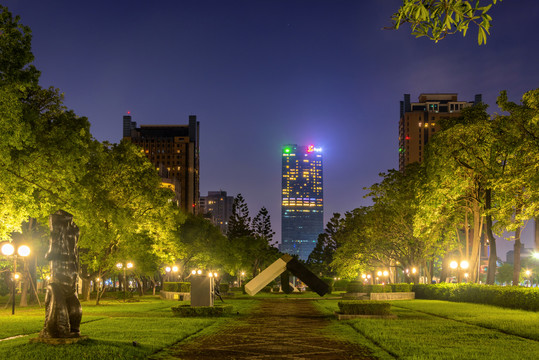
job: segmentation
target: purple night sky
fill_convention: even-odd
[[[539,87],[539,39],[537,35],[539,4],[537,0],[502,1],[490,11],[493,22],[487,45],[478,47],[475,28],[466,37],[454,36],[436,44],[424,38],[414,39],[407,27],[397,31],[381,30],[402,2],[398,0],[212,0],[140,1],[7,0],[3,3],[32,29],[35,64],[42,73],[41,86],[57,86],[65,95],[65,104],[78,114],[89,118],[94,137],[118,143],[122,136],[122,116],[129,110],[137,124],[187,124],[189,114],[196,114],[201,124],[201,196],[212,190],[226,190],[231,196],[241,192],[247,201],[253,217],[262,205],[269,209],[276,237],[280,241],[281,145],[291,143],[322,146],[324,151],[325,222],[336,212],[344,212],[368,203],[363,188],[379,181],[378,173],[398,167],[398,136],[399,102],[407,92],[415,102],[420,92],[457,92],[461,100],[472,101],[475,94],[481,93],[491,112],[498,111],[494,101],[500,90],[506,89],[511,100],[518,101],[525,91]],[[533,227],[531,222],[524,232],[524,245],[531,248]],[[503,260],[512,243],[499,241],[499,251]]]

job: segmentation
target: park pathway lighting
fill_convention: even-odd
[[[125,267],[123,263],[117,263],[116,266],[120,271],[123,267],[124,277],[124,302],[126,301],[127,297],[127,269],[131,269],[135,266],[134,265],[132,262],[127,262],[125,265]]]
[[[462,270],[465,270],[469,268],[469,262],[465,260],[461,260],[460,264],[456,261],[451,261],[450,264],[450,268],[457,271],[457,283],[460,283],[461,281],[461,274]],[[466,279],[468,276],[466,276],[467,272],[465,275]]]
[[[5,243],[1,248],[2,254],[7,257],[13,256],[13,261],[12,284],[12,316],[15,312],[15,302],[16,288],[16,284],[20,276],[19,275],[16,270],[17,262],[17,255],[22,257],[26,257],[30,255],[31,249],[26,245],[22,245],[17,248],[17,254],[15,252],[15,247],[10,243]]]

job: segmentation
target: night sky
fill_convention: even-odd
[[[471,28],[466,38],[459,35],[435,43],[424,38],[415,39],[406,27],[398,31],[382,30],[402,2],[398,0],[246,0],[107,1],[9,0],[2,3],[32,29],[35,64],[42,73],[41,86],[57,86],[65,95],[65,104],[79,115],[89,117],[92,134],[100,141],[119,142],[122,136],[122,116],[130,111],[137,124],[187,124],[189,115],[196,114],[201,125],[200,166],[201,195],[220,188],[231,195],[244,194],[253,217],[263,205],[269,209],[277,240],[280,236],[281,145],[289,143],[320,145],[324,151],[325,222],[336,212],[344,212],[368,203],[363,188],[379,181],[378,173],[398,167],[398,136],[399,102],[407,92],[415,102],[420,92],[457,92],[461,100],[472,101],[475,94],[481,93],[491,112],[497,111],[495,100],[500,90],[508,90],[510,100],[518,101],[525,91],[539,87],[539,41],[537,26],[539,22],[539,0],[505,0],[493,7],[491,35],[486,46],[477,46],[477,31]],[[533,227],[531,222],[524,233],[526,247],[531,247]],[[501,257],[513,245],[499,241]]]

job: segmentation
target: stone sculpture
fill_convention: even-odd
[[[77,294],[77,284],[79,263],[78,254],[78,247],[79,230],[73,221],[73,216],[62,209],[49,217],[49,224],[51,232],[49,248],[44,258],[50,261],[51,278],[47,287],[45,302],[46,310],[45,325],[39,336],[41,338],[78,338],[80,334],[80,324],[82,316],[82,309]]]

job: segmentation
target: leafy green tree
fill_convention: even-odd
[[[48,215],[60,208],[68,210],[73,203],[77,183],[84,173],[84,167],[87,157],[87,148],[91,138],[88,119],[76,115],[62,104],[63,98],[56,88],[43,89],[38,85],[40,73],[31,63],[34,59],[31,49],[31,33],[29,27],[20,24],[20,17],[13,17],[7,8],[0,6],[0,183],[0,238],[9,239],[12,233],[23,231],[22,224],[47,223]],[[31,238],[38,227],[33,225],[24,230],[25,236]],[[22,302],[27,298],[28,285],[26,281],[23,287]],[[31,277],[35,280],[35,266],[31,266]]]
[[[525,93],[520,104],[508,101],[506,92],[502,91],[497,101],[498,107],[509,115],[500,115],[496,117],[498,135],[498,141],[507,151],[506,157],[499,160],[503,165],[504,173],[497,180],[494,186],[502,199],[499,204],[497,220],[496,225],[501,233],[507,231],[514,231],[514,245],[515,257],[514,262],[513,285],[518,284],[521,270],[520,255],[521,242],[520,237],[521,232],[528,220],[539,217],[539,159],[539,88]]]
[[[306,262],[314,272],[327,277],[332,277],[335,275],[330,266],[333,261],[335,252],[340,245],[336,236],[337,232],[342,229],[344,220],[339,213],[334,213],[333,216],[327,224],[324,232],[318,236],[317,243]]]
[[[241,194],[238,194],[234,199],[232,207],[232,214],[228,222],[228,228],[227,237],[231,240],[251,235],[251,219],[249,215],[249,211],[248,206],[245,200]]]
[[[478,27],[478,45],[486,44],[487,35],[490,35],[490,28],[492,19],[488,12],[493,4],[497,4],[497,0],[484,1],[481,5],[479,0],[475,1],[455,0],[403,0],[403,4],[399,9],[392,17],[393,25],[390,29],[398,29],[401,25],[406,23],[410,24],[412,31],[412,35],[419,37],[425,36],[434,41],[437,42],[443,39],[447,36],[460,32],[464,37],[472,24]]]
[[[115,263],[130,261],[135,254],[145,254],[144,258],[155,257],[171,249],[167,248],[170,224],[170,213],[176,211],[172,201],[173,194],[170,190],[161,188],[161,181],[155,169],[138,147],[128,142],[117,144],[100,143],[95,141],[92,146],[91,155],[80,183],[78,200],[72,210],[77,224],[82,231],[79,242],[81,263],[86,271],[82,279],[101,278],[116,271]],[[156,268],[147,264],[139,268],[139,264],[135,264],[135,269],[141,273],[145,269],[150,272]]]

